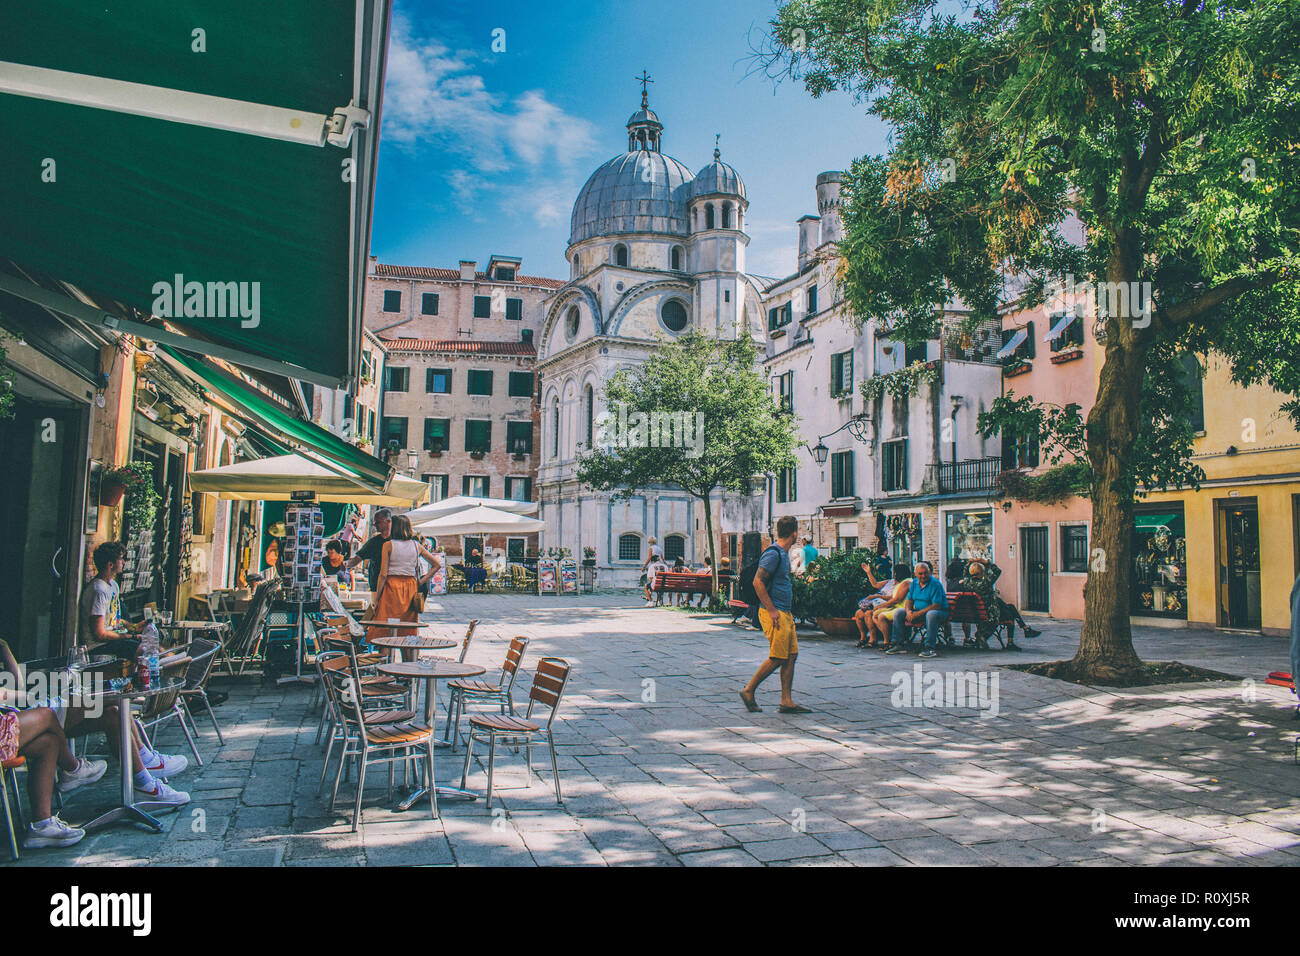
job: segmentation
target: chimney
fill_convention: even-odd
[[[798,220],[798,269],[801,271],[814,260],[816,251],[819,244],[819,217],[811,215],[805,215]]]
[[[837,243],[844,237],[841,216],[841,185],[843,173],[839,171],[828,171],[818,175],[816,181],[817,204],[821,220],[820,244]]]
[[[459,263],[461,280],[466,281],[473,281],[476,277],[476,261],[468,260],[461,260]]]

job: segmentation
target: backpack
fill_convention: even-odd
[[[740,576],[741,599],[748,605],[758,605],[759,601],[754,585],[756,574],[760,567],[759,562],[755,563],[742,569]],[[783,549],[773,543],[760,554],[759,561],[761,562],[763,556],[770,551],[776,551],[779,556]]]

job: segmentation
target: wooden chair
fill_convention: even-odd
[[[460,718],[467,700],[498,704],[501,713],[515,713],[511,696],[519,667],[530,640],[522,635],[511,640],[502,669],[500,680],[496,684],[476,679],[454,679],[447,682],[450,693],[447,724],[443,737],[450,741],[453,753],[458,743]]]
[[[21,824],[21,800],[17,777],[17,770],[25,765],[25,757],[19,755],[0,763],[0,806],[4,813],[7,829],[8,845],[13,862],[20,861],[20,854],[17,831]],[[11,804],[11,787],[13,791]]]
[[[433,727],[413,718],[383,723],[373,722],[373,714],[369,716],[362,711],[360,685],[350,677],[341,685],[330,684],[341,725],[343,746],[330,805],[331,810],[335,808],[339,785],[349,758],[358,760],[358,777],[352,822],[352,833],[357,831],[367,769],[371,764],[386,764],[389,768],[389,795],[391,800],[394,767],[399,764],[405,767],[423,760],[427,776],[431,812],[434,819],[439,817],[434,771],[434,744]],[[416,751],[423,747],[423,755]]]
[[[571,672],[569,663],[561,658],[548,658],[539,660],[530,693],[527,712],[523,718],[508,714],[474,714],[469,717],[470,728],[465,761],[462,774],[461,788],[465,789],[474,741],[486,742],[489,747],[486,807],[490,812],[493,788],[494,765],[497,740],[501,738],[508,746],[525,746],[527,753],[528,787],[532,785],[532,765],[531,750],[536,737],[545,737],[550,753],[557,804],[563,804],[557,757],[553,740],[553,723]],[[532,718],[534,707],[537,703],[549,708],[550,712],[544,725],[536,722]]]
[[[460,652],[458,656],[455,660],[459,663],[463,663],[466,657],[475,630],[479,622],[478,619],[474,619],[469,622],[467,630],[461,646]],[[450,661],[454,659],[444,656],[436,656],[433,658],[437,660]]]
[[[349,655],[342,651],[327,651],[319,655],[316,662],[318,677],[326,696],[326,702],[317,739],[319,744],[322,730],[328,721],[328,744],[317,794],[322,794],[330,760],[336,743],[345,741],[347,726],[340,716],[347,708],[340,700],[342,688],[352,686],[353,670]],[[366,722],[383,724],[413,720],[416,715],[414,711],[403,706],[396,706],[394,701],[405,697],[404,688],[400,694],[385,694],[381,688],[361,686],[360,699]]]

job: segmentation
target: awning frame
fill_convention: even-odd
[[[1017,329],[1010,340],[996,353],[995,357],[999,359],[1004,359],[1010,357],[1028,337],[1028,330],[1024,328]]]

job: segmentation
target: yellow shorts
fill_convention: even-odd
[[[759,622],[770,644],[769,658],[783,660],[799,653],[794,619],[791,613],[778,610],[778,619],[774,625],[766,608],[760,607],[758,612]]]

